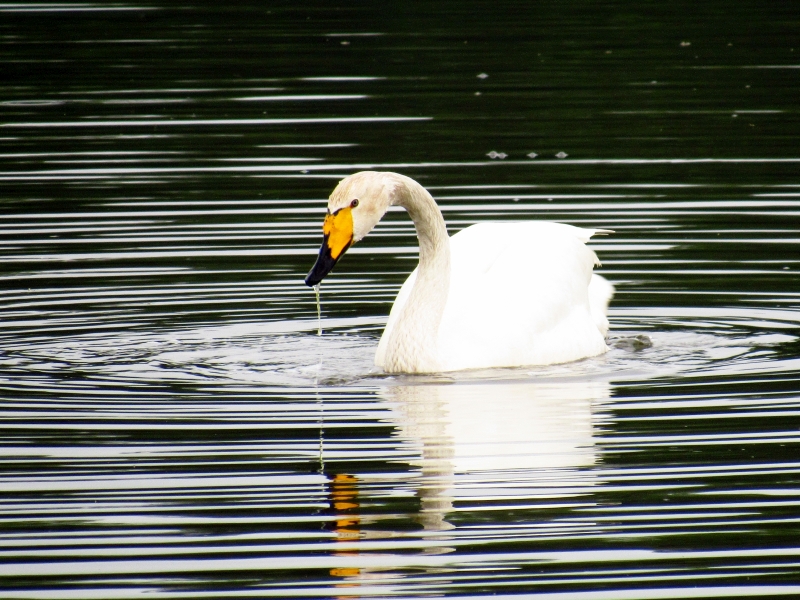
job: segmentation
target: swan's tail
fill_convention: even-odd
[[[615,291],[613,285],[600,275],[593,274],[590,281],[588,289],[590,312],[593,320],[602,334],[606,337],[609,327],[609,323],[607,317],[607,311],[609,303]]]
[[[595,235],[602,235],[613,234],[615,231],[608,229],[590,229],[575,227],[570,227],[573,231],[577,238],[585,244],[589,243],[590,238],[591,238]]]

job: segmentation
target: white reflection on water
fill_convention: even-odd
[[[17,122],[1,123],[0,127],[27,128],[62,128],[115,127],[172,126],[241,126],[266,125],[344,123],[370,123],[393,122],[424,121],[431,120],[431,117],[389,117],[378,116],[374,117],[328,117],[306,118],[257,118],[235,119],[151,119],[76,121],[30,122]]]
[[[72,12],[96,12],[156,10],[156,7],[126,5],[118,4],[80,3],[11,3],[9,4],[0,4],[0,12],[33,13]]]
[[[403,435],[423,441],[427,446],[423,455],[423,467],[430,453],[437,454],[436,447],[445,448],[447,470],[456,473],[505,469],[558,469],[592,465],[595,461],[592,436],[591,405],[609,398],[609,383],[605,381],[546,381],[542,383],[534,381],[389,386],[382,389],[381,396],[397,403],[404,418],[400,425]]]
[[[504,382],[407,385],[388,386],[381,389],[380,395],[397,406],[399,435],[418,445],[423,480],[420,486],[421,520],[426,529],[448,529],[447,514],[457,510],[454,502],[470,505],[477,503],[490,510],[502,508],[503,502],[522,496],[527,499],[562,498],[581,495],[581,488],[592,484],[593,471],[579,471],[596,463],[592,410],[610,396],[610,383],[600,380],[549,381],[522,380]]]
[[[306,94],[304,95],[282,95],[260,96],[252,96],[232,98],[236,101],[311,101],[334,100],[346,100],[365,99],[370,96],[363,94],[327,94],[323,95],[319,94]]]

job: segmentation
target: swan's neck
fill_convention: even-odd
[[[402,177],[404,185],[394,199],[392,204],[403,207],[407,211],[415,226],[420,249],[419,272],[430,271],[440,274],[446,270],[449,274],[450,260],[449,238],[441,211],[431,195],[420,185],[410,178]]]
[[[408,177],[400,176],[401,181],[391,203],[406,209],[415,226],[419,242],[420,259],[415,284],[403,309],[388,339],[384,369],[390,372],[434,372],[440,370],[438,355],[438,331],[446,303],[450,282],[450,243],[442,213],[429,193],[420,185]]]

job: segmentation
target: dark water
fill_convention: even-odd
[[[3,598],[464,597],[531,595],[547,598],[680,598],[800,595],[800,114],[800,9],[793,2],[587,3],[529,3],[194,3],[183,6],[112,3],[0,4],[0,412],[0,594]],[[395,293],[417,259],[414,231],[405,214],[394,213],[344,260],[322,287],[324,336],[318,338],[314,294],[301,283],[318,249],[325,199],[341,176],[366,168],[398,171],[420,180],[440,202],[451,232],[482,220],[542,219],[616,230],[593,244],[615,286],[609,354],[569,365],[417,377],[386,377],[372,368],[372,356]]]

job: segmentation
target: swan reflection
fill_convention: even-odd
[[[611,392],[606,381],[530,381],[427,383],[388,385],[379,389],[378,396],[391,407],[398,442],[405,448],[412,447],[411,467],[419,476],[411,479],[420,506],[414,518],[426,531],[413,545],[421,557],[453,552],[460,543],[452,518],[459,513],[472,522],[467,513],[481,512],[480,522],[488,525],[493,510],[509,511],[541,510],[546,514],[539,530],[545,536],[554,510],[567,510],[586,501],[579,498],[593,493],[597,475],[591,467],[598,461],[595,440],[599,410]],[[379,516],[363,514],[360,476],[327,473],[331,513],[334,518],[331,528],[337,547],[331,555],[346,563],[329,570],[343,591],[388,576],[395,569],[362,565],[360,541],[408,539],[404,533],[385,530]],[[564,523],[553,525],[563,529]]]
[[[472,504],[480,502],[482,507],[514,498],[536,499],[573,497],[585,493],[585,487],[593,484],[593,472],[587,469],[597,461],[594,439],[593,409],[609,397],[609,385],[606,381],[510,382],[491,382],[386,386],[380,395],[397,406],[399,437],[417,445],[419,458],[415,466],[421,469],[422,479],[418,492],[421,503],[421,521],[427,529],[448,529],[447,515],[455,510],[453,503]]]

